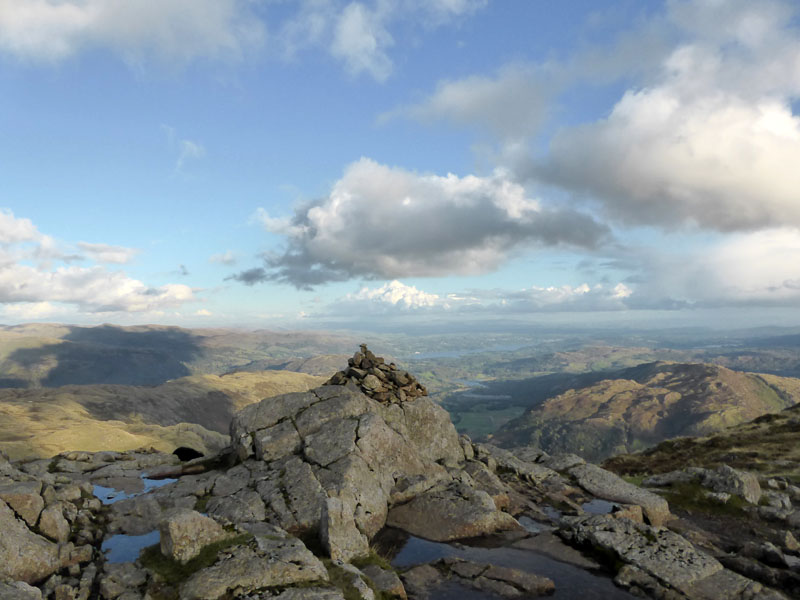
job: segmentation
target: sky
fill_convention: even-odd
[[[536,323],[761,324],[800,325],[800,5],[796,1],[702,0],[393,0],[0,0],[0,322],[159,323],[185,326],[304,327],[417,323]]]

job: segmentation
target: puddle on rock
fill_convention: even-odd
[[[609,514],[619,506],[615,503],[600,499],[596,498],[584,503],[581,506],[584,511],[591,514]]]
[[[556,590],[552,598],[563,600],[631,600],[636,597],[615,585],[610,577],[597,574],[534,551],[508,547],[490,548],[433,542],[412,536],[408,536],[396,530],[385,529],[379,536],[377,546],[382,554],[393,556],[390,564],[402,571],[416,565],[432,562],[440,558],[453,557],[472,561],[517,569],[550,578],[555,582]],[[449,581],[435,590],[434,597],[438,600],[495,600],[499,597],[489,593],[462,586],[453,581]]]
[[[115,483],[119,483],[117,487],[104,486],[96,484],[93,487],[93,494],[104,504],[112,504],[119,501],[135,497],[146,493],[152,490],[177,481],[178,480],[173,478],[159,479],[151,479],[142,474],[137,478],[115,478]],[[131,481],[122,481],[126,479]]]
[[[114,535],[103,541],[101,547],[101,551],[105,554],[107,562],[112,563],[133,562],[138,558],[141,551],[146,547],[151,546],[160,542],[160,535],[159,531],[155,530],[143,535],[135,536],[122,534]]]

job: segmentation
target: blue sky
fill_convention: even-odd
[[[710,322],[800,323],[793,315],[800,302],[800,41],[797,3],[766,0],[580,1],[565,2],[457,0],[340,1],[336,0],[0,0],[0,321],[108,322],[301,327],[382,321],[507,319],[536,322]]]

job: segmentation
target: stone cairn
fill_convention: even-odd
[[[386,364],[384,358],[376,356],[368,350],[366,344],[360,344],[360,351],[356,352],[352,358],[348,359],[348,369],[335,373],[324,385],[349,385],[358,389],[368,396],[380,402],[387,403],[398,403],[408,401],[427,394],[426,388],[421,384],[409,373],[400,369],[393,363]]]

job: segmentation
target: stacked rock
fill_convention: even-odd
[[[366,344],[361,344],[360,351],[356,352],[352,358],[348,359],[348,369],[335,373],[324,385],[349,385],[354,386],[368,396],[380,402],[389,403],[396,403],[408,401],[418,397],[427,395],[427,389],[421,384],[408,372],[398,369],[394,363],[387,364],[383,358],[376,356],[368,350]]]

